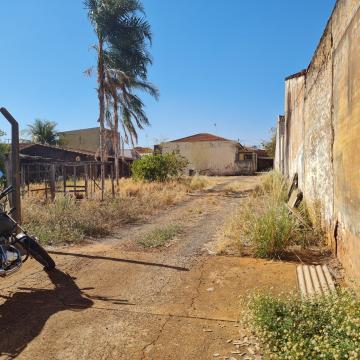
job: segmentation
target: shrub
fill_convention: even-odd
[[[348,291],[340,291],[332,295],[316,297],[311,299],[301,300],[293,294],[287,298],[280,298],[267,295],[257,295],[252,298],[249,304],[250,316],[250,323],[260,340],[264,343],[270,358],[277,359],[301,360],[324,359],[360,359],[360,300],[356,295]]]
[[[169,153],[161,155],[149,155],[145,156],[140,159],[135,161],[132,166],[132,177],[136,180],[154,181],[158,181],[163,182],[171,178],[178,177],[181,175],[188,162],[186,159],[177,154],[173,153]]]

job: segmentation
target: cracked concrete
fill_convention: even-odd
[[[295,265],[282,263],[243,258],[210,256],[202,251],[205,244],[214,240],[215,234],[221,227],[233,208],[243,200],[239,197],[226,197],[222,191],[223,186],[232,181],[241,181],[241,178],[226,178],[213,191],[190,198],[184,203],[158,214],[147,224],[120,229],[116,238],[86,245],[53,250],[58,270],[47,275],[34,260],[25,263],[23,269],[12,277],[0,280],[0,358],[39,359],[130,359],[134,360],[211,359],[216,352],[225,357],[231,353],[233,346],[226,340],[240,337],[237,325],[241,310],[240,300],[252,290],[279,291],[295,288]],[[150,251],[141,250],[136,245],[137,236],[153,227],[175,221],[184,223],[185,231],[169,247]],[[193,208],[202,208],[202,212],[194,216]],[[281,275],[281,285],[277,281]]]

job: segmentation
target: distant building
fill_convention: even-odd
[[[31,143],[20,144],[20,165],[21,173],[24,173],[24,169],[37,169],[43,165],[46,166],[53,164],[85,162],[92,162],[99,161],[99,154],[92,151],[80,150],[67,147],[61,147],[57,146]],[[135,150],[125,149],[120,156],[120,176],[126,177],[130,175],[130,169],[132,162],[140,157]],[[38,171],[36,170],[31,176],[27,175],[27,177],[30,181],[34,181],[38,176]],[[108,164],[114,161],[114,156],[108,156]],[[9,155],[7,154],[5,159],[6,167],[8,167]],[[106,173],[110,175],[110,166],[106,165]]]
[[[151,148],[143,147],[137,146],[139,147],[134,147],[134,150],[138,153],[140,157],[147,155],[149,155],[153,154],[153,150]]]
[[[90,128],[75,130],[60,132],[59,134],[62,144],[66,147],[81,150],[94,152],[95,153],[99,151],[100,143],[100,127],[93,127],[95,128]],[[105,144],[108,154],[111,155],[113,154],[113,150],[112,131],[108,129],[104,129],[105,133]]]
[[[154,147],[154,152],[168,153],[175,152],[186,158],[189,162],[185,172],[190,175],[196,174],[211,175],[233,175],[252,174],[256,172],[257,168],[257,157],[256,153],[242,146],[239,142],[226,139],[215,135],[205,133],[201,133],[195,135],[163,143]]]
[[[260,149],[254,146],[255,147],[247,147],[248,151],[255,152],[257,156],[257,171],[259,172],[272,170],[274,166],[274,159],[268,155],[268,154],[265,149]]]

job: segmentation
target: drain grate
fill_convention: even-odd
[[[327,266],[328,265],[307,266],[309,265],[299,265],[297,268],[297,274],[298,284],[302,297],[309,297],[322,294],[327,294],[335,290],[334,282]]]

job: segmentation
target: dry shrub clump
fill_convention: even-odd
[[[111,233],[122,224],[129,223],[143,219],[160,209],[166,208],[183,200],[191,188],[188,181],[171,181],[163,183],[134,181],[130,179],[122,179],[116,189],[116,195],[114,199],[108,195],[104,201],[100,201],[98,195],[91,199],[76,200],[72,195],[58,195],[53,203],[45,201],[38,197],[26,197],[23,202],[24,225],[28,231],[39,237],[40,241],[46,244],[55,244],[81,242],[84,238],[103,236]]]
[[[257,257],[266,258],[280,257],[290,245],[300,245],[304,247],[315,243],[319,239],[319,235],[312,226],[307,215],[306,208],[304,207],[300,210],[301,218],[295,217],[288,209],[285,204],[287,193],[287,187],[285,181],[279,173],[272,171],[262,177],[261,183],[250,197],[243,202],[230,220],[225,229],[225,237],[230,244],[235,244],[242,253],[248,253]]]
[[[209,186],[210,184],[209,177],[197,175],[186,179],[186,181],[188,185],[191,190],[201,190]]]
[[[268,358],[281,360],[326,359],[360,359],[360,299],[354,293],[344,290],[340,290],[332,295],[324,296],[302,300],[297,295],[291,295],[286,298],[281,298],[268,295],[256,295],[249,301],[249,322],[259,339],[264,343]]]

